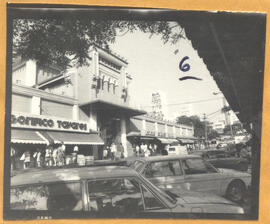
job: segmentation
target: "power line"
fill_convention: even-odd
[[[206,115],[207,117],[208,119],[208,117],[220,112],[222,112],[220,108],[219,110],[216,111]]]
[[[173,106],[186,104],[197,103],[205,102],[209,101],[213,101],[223,99],[221,98],[213,98],[209,99],[206,99],[194,101],[190,101],[179,103],[167,104],[163,106]],[[143,107],[152,107],[152,105],[146,105],[144,106],[140,106]]]

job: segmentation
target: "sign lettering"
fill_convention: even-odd
[[[86,122],[70,120],[61,119],[61,118],[50,117],[46,117],[42,115],[25,115],[13,113],[11,116],[11,125],[12,127],[23,128],[31,128],[49,130],[59,130],[68,131],[85,132],[89,132],[89,130],[88,123]]]

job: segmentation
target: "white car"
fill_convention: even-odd
[[[247,190],[250,186],[251,182],[251,174],[228,169],[217,169],[201,157],[196,155],[175,155],[173,156],[158,156],[137,158],[130,166],[147,178],[153,183],[159,187],[164,189],[168,189],[174,192],[178,192],[184,190],[212,193],[225,197],[235,202],[241,202],[243,199]]]
[[[168,155],[188,155],[188,152],[186,146],[183,146],[177,145],[175,146],[168,146],[166,149],[168,153]]]

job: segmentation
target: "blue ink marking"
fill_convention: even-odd
[[[187,80],[188,79],[201,80],[203,79],[191,76],[185,76],[181,78],[178,79],[181,81]]]
[[[186,56],[180,61],[179,65],[179,69],[184,72],[186,72],[190,70],[190,65],[188,63],[184,64],[183,64],[185,60],[190,59],[188,58],[190,57]]]
[[[189,71],[191,66],[187,63],[184,64],[185,61],[189,59],[189,58],[190,57],[186,56],[183,58],[182,59],[179,64],[179,69],[184,72],[185,72]],[[192,76],[185,76],[181,78],[178,79],[181,81],[182,81],[190,79],[198,80],[202,80],[203,79]]]

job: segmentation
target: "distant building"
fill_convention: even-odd
[[[152,110],[150,114],[155,117],[159,119],[168,119],[168,113],[167,104],[166,95],[163,93],[159,91],[158,92],[152,93],[152,103],[151,101],[152,106]]]
[[[224,133],[225,123],[225,121],[224,120],[220,120],[220,121],[213,122],[212,124],[212,128],[220,134]]]

